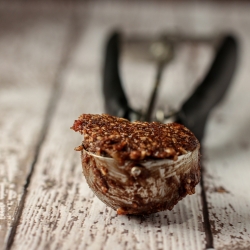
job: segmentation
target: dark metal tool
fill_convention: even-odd
[[[161,38],[160,40],[152,44],[150,50],[151,54],[153,57],[156,63],[157,69],[156,76],[152,91],[147,108],[142,120],[149,121],[150,121],[154,107],[157,97],[157,93],[159,88],[162,75],[165,65],[171,61],[173,57],[174,50],[172,42]]]
[[[187,100],[182,105],[181,109],[179,111],[163,116],[166,118],[174,118],[175,122],[181,123],[190,129],[201,142],[203,137],[206,123],[210,112],[224,97],[230,84],[236,68],[238,53],[238,46],[236,38],[230,34],[220,38],[220,46],[218,47],[216,55],[207,74],[202,81]],[[144,113],[139,112],[130,107],[128,100],[123,88],[119,72],[120,40],[120,35],[117,33],[113,33],[109,38],[106,46],[103,77],[103,91],[104,95],[106,112],[112,115],[125,118],[131,120],[135,119],[140,120],[150,121],[155,101],[157,97],[157,91],[159,86],[164,65],[170,61],[172,57],[175,45],[173,41],[166,39],[161,41],[154,55],[157,63],[157,72],[154,86],[146,112]]]

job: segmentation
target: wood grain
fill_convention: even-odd
[[[248,92],[249,86],[248,81],[249,69],[248,71],[250,46],[249,19],[247,16],[249,5],[244,8],[231,8],[223,6],[217,6],[213,13],[208,11],[200,12],[204,16],[200,19],[202,23],[208,22],[209,17],[209,28],[215,32],[226,30],[236,34],[240,47],[240,52],[238,69],[234,79],[233,84],[226,98],[220,106],[214,110],[208,123],[206,136],[203,149],[204,175],[204,180],[209,212],[210,223],[213,236],[213,240],[215,249],[250,249],[249,241],[250,237],[249,230],[249,219],[250,215],[249,204],[249,194],[247,190],[249,189],[249,170],[248,163],[250,159],[249,148],[249,117],[248,110],[250,106]]]
[[[57,15],[57,17],[60,22],[55,33],[55,17],[42,12],[35,13],[29,12],[23,13],[22,9],[9,9],[0,9],[0,53],[1,57],[0,66],[0,111],[1,115],[0,124],[0,204],[0,248],[5,247],[10,232],[23,196],[24,187],[35,157],[38,144],[41,137],[45,114],[51,92],[56,71],[62,51],[63,40],[65,39],[67,19]]]
[[[29,191],[14,243],[13,249],[27,248],[32,249],[156,249],[203,249],[205,245],[205,236],[202,218],[202,209],[200,199],[200,187],[197,188],[197,194],[186,198],[182,201],[170,212],[164,212],[146,217],[124,216],[117,216],[116,212],[107,207],[96,198],[88,187],[82,173],[79,153],[73,151],[73,148],[81,143],[82,137],[69,129],[75,119],[82,113],[103,113],[103,101],[101,97],[100,80],[100,74],[99,70],[102,57],[102,48],[107,32],[112,26],[113,17],[106,19],[107,12],[100,13],[94,6],[88,23],[69,64],[65,71],[62,83],[63,92],[52,120],[44,143],[29,187]],[[139,76],[141,81],[147,80],[147,74]],[[129,11],[123,20],[128,20],[132,18]],[[120,23],[125,27],[129,25],[121,20]],[[133,85],[137,92],[140,85]],[[137,24],[138,31],[141,24]]]
[[[207,136],[204,150],[205,154],[205,164],[206,169],[204,177],[206,189],[210,218],[211,227],[214,238],[214,247],[217,249],[228,249],[233,250],[250,249],[250,195],[249,191],[250,185],[249,179],[250,175],[249,160],[250,162],[250,116],[248,111],[250,107],[249,96],[249,87],[250,43],[250,34],[249,30],[250,20],[244,16],[244,12],[239,12],[235,17],[232,27],[238,34],[239,40],[241,46],[238,70],[230,91],[226,99],[214,112],[211,117],[207,130]]]
[[[72,149],[81,143],[82,137],[69,129],[75,119],[82,113],[104,113],[101,89],[101,75],[103,47],[108,32],[119,27],[124,31],[125,36],[132,37],[136,35],[154,36],[162,32],[177,32],[190,35],[213,35],[222,32],[233,32],[238,36],[242,51],[238,70],[230,92],[222,104],[212,112],[208,125],[203,149],[204,183],[212,235],[215,249],[250,249],[249,172],[250,148],[248,80],[250,59],[249,4],[217,3],[146,3],[142,4],[131,2],[92,2],[85,5],[75,3],[74,14],[69,17],[69,6],[57,8],[55,4],[33,5],[24,10],[7,4],[0,11],[0,35],[0,53],[5,60],[0,60],[0,107],[1,111],[0,128],[5,132],[0,134],[0,240],[0,246],[4,248],[21,199],[28,174],[32,172],[23,209],[11,249],[180,249],[204,249],[209,245],[205,233],[202,202],[201,187],[197,187],[195,195],[187,197],[176,205],[172,211],[167,211],[144,217],[128,216],[117,216],[115,212],[99,201],[88,187],[82,173],[79,154]],[[175,59],[165,70],[157,107],[164,109],[169,103],[174,108],[178,108],[202,77],[213,56],[212,48],[206,45],[183,44],[178,48]],[[125,87],[132,105],[137,108],[143,108],[152,86],[155,70],[153,63],[140,60],[127,48],[121,63],[121,70]],[[51,93],[55,94],[50,103],[50,109],[46,111]],[[36,150],[40,144],[40,151]]]

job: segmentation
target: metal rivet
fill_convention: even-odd
[[[139,176],[141,173],[141,168],[136,166],[132,168],[131,171],[131,175],[133,175],[135,177]]]

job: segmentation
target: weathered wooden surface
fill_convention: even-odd
[[[211,227],[214,238],[214,245],[216,249],[229,249],[231,250],[250,249],[250,194],[249,192],[250,184],[249,180],[250,174],[249,162],[250,158],[250,115],[248,111],[250,107],[249,90],[250,41],[250,29],[249,31],[250,20],[247,16],[244,11],[234,13],[234,22],[230,24],[230,28],[239,34],[241,51],[237,74],[229,94],[223,103],[213,114],[208,125],[207,136],[204,150],[206,171],[204,176],[205,182]],[[216,22],[222,23],[225,17],[217,17]]]
[[[16,9],[5,9],[0,9],[0,110],[1,114],[0,125],[0,206],[0,246],[2,247],[7,241],[13,221],[14,221],[21,202],[25,183],[30,172],[36,156],[38,147],[43,133],[43,127],[45,120],[45,115],[57,69],[62,51],[67,30],[67,14],[62,17],[61,14],[57,15],[50,15],[45,11],[27,11]]]
[[[102,57],[102,43],[106,36],[108,28],[112,25],[112,18],[104,19],[106,24],[102,25],[103,20],[97,21],[93,11],[94,18],[88,20],[88,26],[83,31],[69,65],[66,69],[62,83],[63,92],[54,115],[31,181],[25,207],[14,243],[13,248],[27,247],[31,249],[59,248],[68,249],[101,249],[125,249],[163,249],[167,247],[174,249],[191,247],[195,249],[201,249],[205,244],[201,207],[198,187],[197,194],[184,200],[171,212],[164,212],[144,218],[117,216],[115,211],[108,208],[97,199],[89,189],[82,175],[79,153],[74,152],[73,148],[81,143],[82,137],[69,130],[69,128],[80,113],[86,112],[90,113],[103,112],[103,104],[101,96],[99,67]],[[148,75],[144,74],[140,80],[147,80]],[[137,92],[140,85],[137,85]]]
[[[250,132],[249,121],[250,116],[248,110],[250,106],[248,93],[249,89],[248,81],[249,71],[250,36],[249,27],[250,22],[246,9],[237,8],[232,11],[223,11],[221,6],[215,13],[210,23],[214,30],[230,30],[238,35],[240,48],[240,55],[238,69],[234,79],[233,84],[227,97],[224,101],[214,112],[211,116],[207,129],[207,136],[204,145],[204,165],[205,169],[204,180],[209,212],[209,216],[215,249],[250,249],[250,212],[249,205],[250,198],[248,190],[249,186],[249,161],[250,157],[249,150],[249,136]]]
[[[250,249],[249,173],[248,164],[250,159],[249,130],[248,70],[250,50],[249,15],[250,5],[197,4],[173,3],[144,4],[126,3],[102,3],[98,2],[66,8],[30,7],[25,13],[33,12],[32,20],[19,24],[18,16],[22,11],[18,8],[9,8],[14,14],[15,22],[9,22],[7,13],[1,25],[6,26],[12,24],[14,29],[1,29],[0,48],[4,48],[5,61],[0,60],[0,99],[2,116],[0,120],[1,132],[1,175],[0,179],[1,189],[1,246],[5,247],[8,237],[23,191],[26,179],[34,162],[34,166],[29,183],[24,205],[18,225],[13,242],[9,240],[12,249],[202,249],[213,246],[217,249]],[[75,119],[82,113],[104,113],[101,92],[101,66],[104,42],[108,31],[120,26],[126,34],[154,35],[164,31],[177,31],[192,35],[212,34],[228,30],[236,32],[242,45],[242,56],[237,74],[230,92],[225,101],[214,111],[208,124],[204,148],[204,183],[209,213],[210,225],[204,222],[201,189],[198,185],[195,195],[187,197],[172,210],[145,217],[120,216],[100,202],[89,189],[82,175],[79,153],[73,151],[73,148],[81,143],[82,137],[69,129]],[[206,70],[213,54],[211,48],[205,45],[186,44],[179,47],[174,62],[165,70],[158,106],[163,108],[166,103],[176,108],[187,96]],[[155,72],[154,64],[138,60],[126,51],[122,63],[122,72],[126,90],[131,99],[131,104],[136,107],[143,107],[147,101]],[[211,225],[212,240],[207,238]],[[49,96],[54,93],[53,102],[49,102]],[[23,32],[16,32],[22,24]],[[17,134],[16,123],[20,127]],[[5,5],[0,11],[4,12]],[[45,113],[49,104],[50,109]],[[9,71],[13,74],[3,73]]]

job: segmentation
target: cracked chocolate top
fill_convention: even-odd
[[[176,123],[164,124],[156,122],[149,123],[147,122],[131,122],[125,119],[105,114],[100,115],[96,114],[82,114],[73,124],[72,129],[79,132],[84,135],[83,146],[86,151],[99,155],[114,158],[121,163],[127,160],[141,160],[151,158],[163,159],[163,158],[176,160],[178,156],[194,150],[200,145],[198,141],[192,132],[182,125]]]

